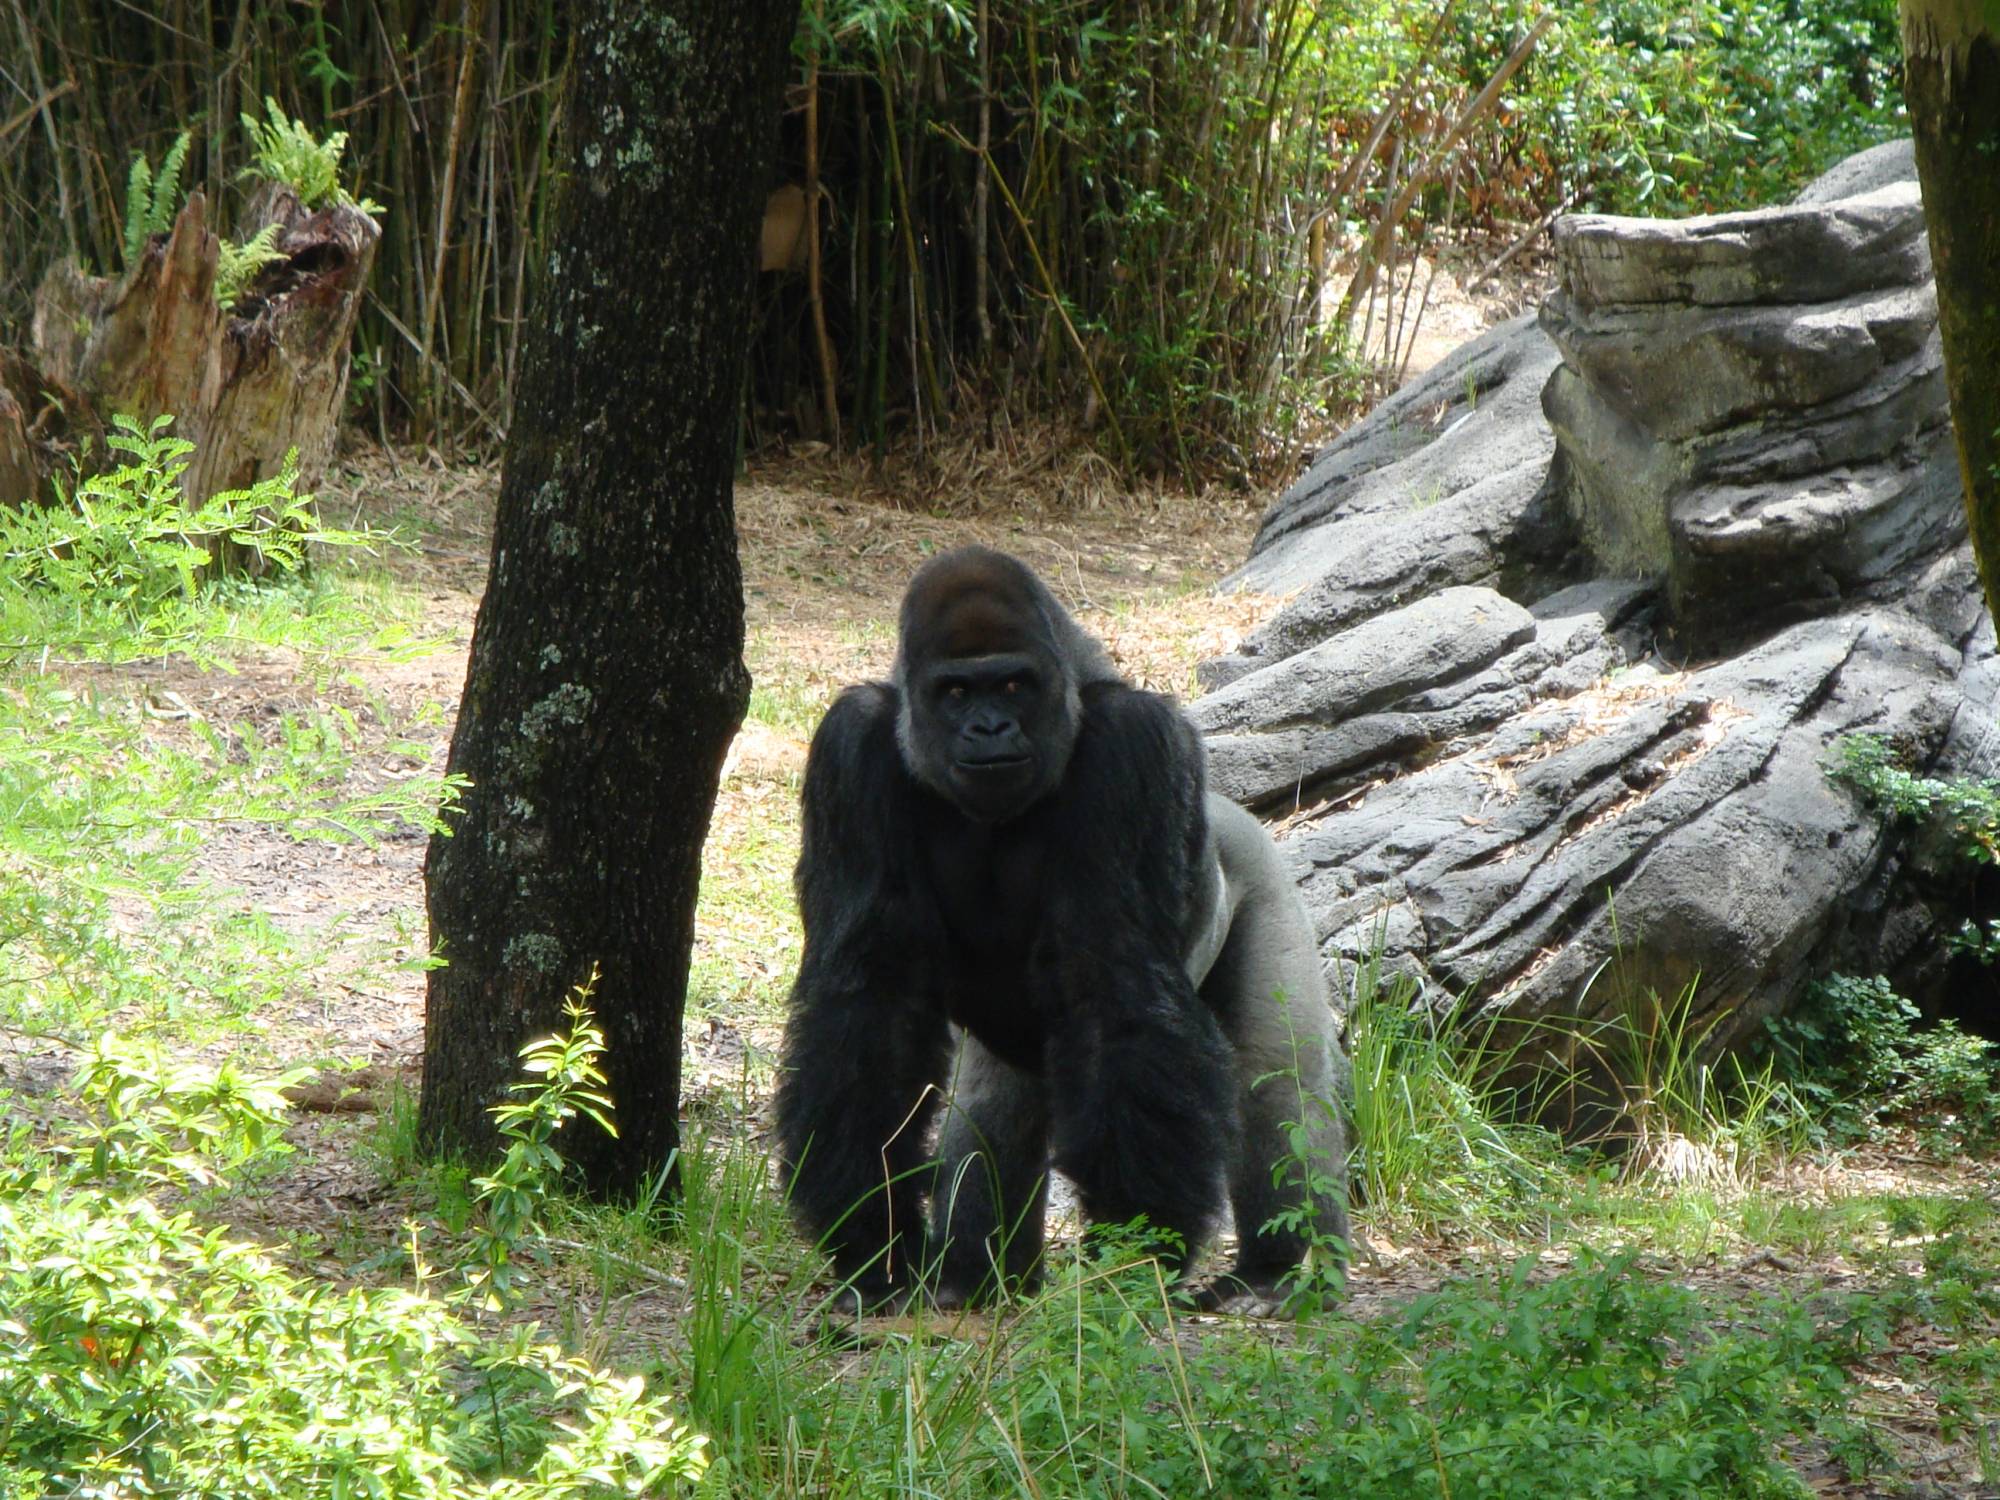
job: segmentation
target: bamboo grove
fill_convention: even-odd
[[[747,433],[867,445],[923,443],[969,412],[1053,415],[1127,474],[1250,472],[1286,446],[1290,426],[1358,357],[1393,365],[1422,306],[1424,283],[1405,274],[1428,235],[1502,184],[1522,222],[1581,190],[1570,163],[1615,161],[1620,113],[1605,113],[1612,135],[1563,146],[1579,112],[1564,102],[1538,118],[1545,144],[1523,148],[1517,70],[1560,47],[1589,60],[1592,37],[1556,8],[1515,0],[1436,0],[1428,7],[1336,0],[805,0],[761,262]],[[136,152],[157,161],[184,129],[194,133],[188,176],[225,199],[249,149],[237,119],[267,97],[320,132],[347,132],[346,186],[383,206],[384,237],[356,352],[353,404],[383,434],[482,445],[501,435],[550,208],[564,168],[559,102],[570,43],[562,0],[152,0],[0,0],[0,323],[18,324],[46,265],[67,254],[101,270],[118,266],[126,175]]]

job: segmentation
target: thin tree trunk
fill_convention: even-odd
[[[1990,612],[2000,621],[2000,7],[1989,0],[1902,0],[1906,91],[1935,272],[1946,379],[1963,478],[1969,527]]]
[[[450,245],[459,161],[467,124],[475,66],[482,43],[485,0],[465,0],[461,61],[448,133],[442,185],[439,193],[431,275],[425,290],[419,352],[420,363],[428,367],[443,295],[445,262]],[[427,384],[424,404],[426,430],[434,432],[437,427],[436,415],[441,404],[435,383]]]
[[[430,1148],[486,1155],[496,1140],[487,1112],[517,1076],[517,1049],[558,1025],[563,997],[597,966],[596,1012],[610,1044],[606,1061],[620,1138],[580,1129],[561,1143],[596,1190],[631,1190],[670,1163],[677,1146],[681,1025],[701,850],[725,751],[747,705],[742,589],[733,528],[732,473],[754,260],[796,7],[781,0],[597,0],[580,8],[565,134],[569,164],[547,276],[537,293],[507,447],[488,587],[481,607],[449,766],[472,784],[451,836],[432,841],[426,875],[433,939],[448,964],[430,977],[419,1133]]]
[[[990,190],[989,173],[984,169],[991,145],[991,114],[992,110],[989,13],[987,0],[979,0],[975,36],[979,68],[978,147],[981,168],[974,174],[973,185],[974,308],[982,372],[990,368],[994,332],[989,310],[989,204]]]

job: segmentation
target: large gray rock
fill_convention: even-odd
[[[1556,252],[1559,281],[1573,297],[1593,305],[1670,303],[1703,306],[1831,301],[1859,290],[1913,284],[1928,275],[1929,257],[1915,173],[1908,180],[1887,184],[1859,197],[1679,220],[1654,220],[1580,214],[1558,221]]]
[[[1248,560],[1223,586],[1296,596],[1230,657],[1204,665],[1203,684],[1214,687],[1328,638],[1349,625],[1445,586],[1496,583],[1545,559],[1552,521],[1562,520],[1546,481],[1554,437],[1536,415],[1540,392],[1559,355],[1526,314],[1469,343],[1395,395],[1321,453],[1265,517]]]
[[[1824,609],[1840,600],[1891,597],[1904,569],[1951,546],[1963,535],[1921,205],[1913,176],[1855,196],[1678,222],[1579,215],[1556,226],[1560,284],[1540,316],[1563,361],[1544,389],[1543,406],[1566,462],[1561,494],[1599,567],[1661,580],[1683,644],[1722,649],[1768,631],[1774,612]],[[1905,158],[1890,153],[1824,180],[1874,181]]]
[[[1341,437],[1273,507],[1232,586],[1291,592],[1290,601],[1236,653],[1204,667],[1209,692],[1189,710],[1208,737],[1214,784],[1249,805],[1288,813],[1286,842],[1334,975],[1376,953],[1440,997],[1468,996],[1515,1017],[1604,1019],[1693,988],[1693,1018],[1719,1043],[1745,1035],[1830,968],[1936,975],[1942,922],[1904,836],[1827,773],[1843,735],[1884,734],[1920,769],[1990,775],[2000,763],[2000,666],[1967,546],[1950,444],[1921,216],[1906,142],[1855,157],[1786,208],[1671,223],[1588,217],[1558,227],[1560,287],[1540,316],[1496,328]]]

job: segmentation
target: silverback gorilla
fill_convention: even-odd
[[[1267,1309],[1307,1247],[1308,1228],[1264,1228],[1280,1211],[1301,1206],[1286,1123],[1305,1123],[1318,1171],[1342,1183],[1335,1200],[1314,1202],[1312,1232],[1346,1241],[1345,1138],[1333,1097],[1338,1046],[1310,922],[1272,841],[1248,813],[1206,792],[1203,746],[1172,700],[1130,686],[1027,566],[994,550],[969,546],[932,559],[905,594],[893,680],[845,690],[815,733],[803,783],[803,848],[796,874],[805,945],[792,997],[776,1104],[777,1136],[795,1211],[863,1306],[896,1305],[920,1287],[948,1307],[1033,1278],[1042,1252],[1048,1168],[1073,1181],[1089,1220],[1117,1225],[1141,1215],[1184,1246],[1183,1274],[1229,1202],[1241,1246],[1233,1269],[1194,1291],[1197,1306]]]

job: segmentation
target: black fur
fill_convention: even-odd
[[[1228,944],[1222,929],[1253,880],[1230,887],[1228,849],[1245,843],[1241,828],[1212,829],[1200,739],[1170,700],[1129,686],[1023,564],[974,547],[937,558],[916,576],[905,602],[895,680],[845,691],[815,734],[805,775],[803,848],[796,878],[806,944],[792,999],[777,1101],[777,1135],[796,1213],[868,1303],[911,1289],[928,1256],[939,1261],[945,1300],[991,1290],[995,1266],[1011,1279],[1032,1275],[1040,1251],[1046,1168],[1052,1163],[1075,1183],[1091,1220],[1117,1223],[1142,1215],[1194,1253],[1235,1197],[1245,1250],[1237,1270],[1271,1282],[1299,1258],[1299,1236],[1257,1239],[1262,1220],[1286,1201],[1268,1179],[1285,1146],[1276,1104],[1255,1092],[1283,1021],[1271,985],[1302,986],[1307,1088],[1325,1088],[1331,1024],[1303,911],[1291,891],[1258,900],[1279,936]],[[957,1048],[958,1101],[932,1147]],[[1277,857],[1250,819],[1254,858]],[[1245,1114],[1260,1122],[1246,1151]]]

